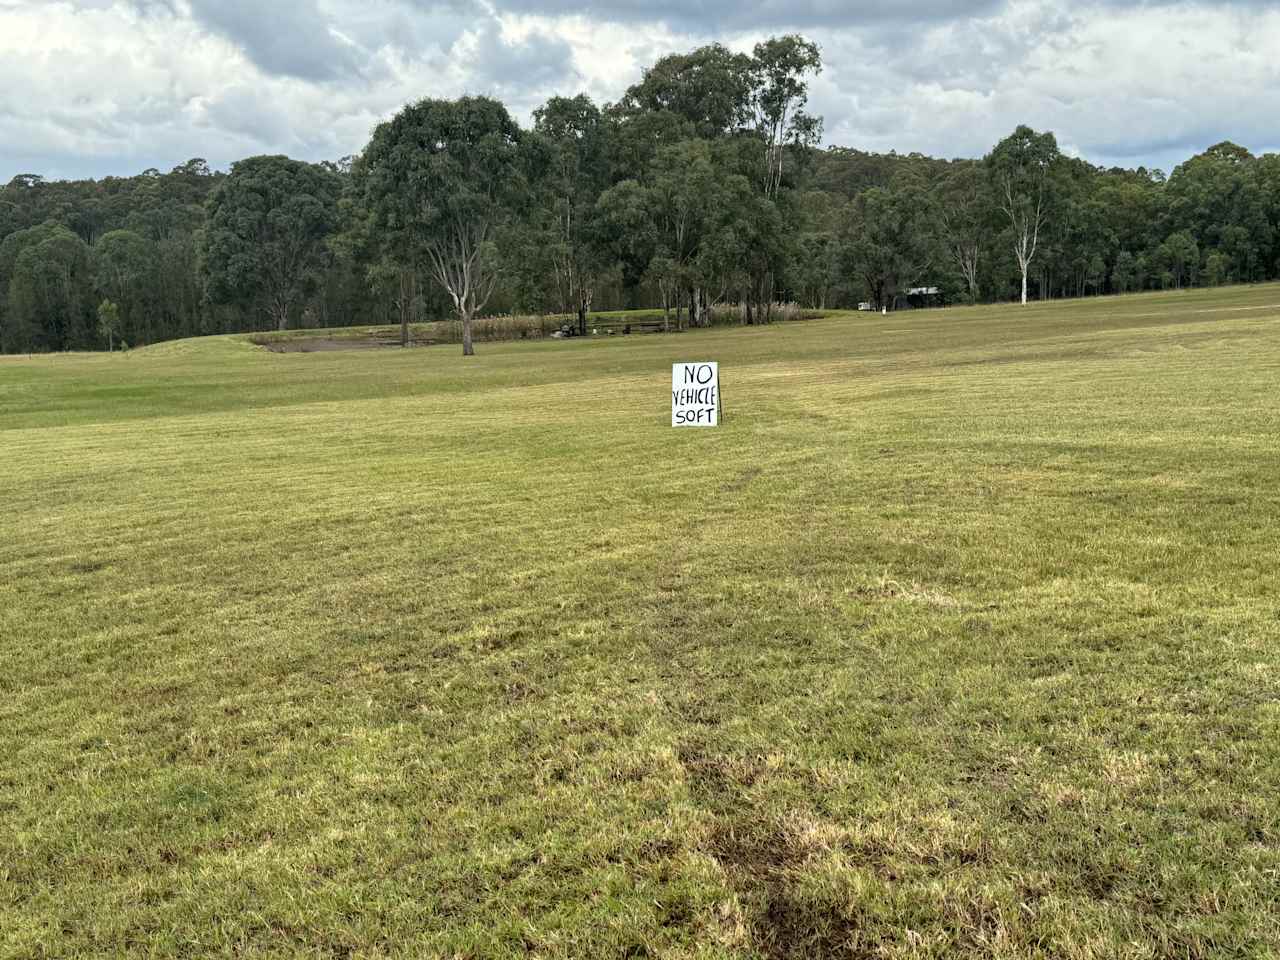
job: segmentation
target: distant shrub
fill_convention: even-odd
[[[473,337],[476,342],[492,342],[548,338],[565,326],[577,327],[577,317],[550,315],[503,315],[478,318],[473,321]],[[317,330],[265,331],[248,335],[244,338],[257,345],[273,348],[293,340],[320,339],[342,341],[367,341],[393,347],[401,341],[399,325],[368,326]],[[591,315],[591,328],[597,335],[649,332],[661,329],[664,319],[662,311],[628,311]],[[410,324],[410,341],[416,345],[461,343],[463,326],[459,320],[447,319]],[[794,304],[775,304],[770,315],[773,322],[810,319],[822,316],[822,312],[803,309]],[[736,325],[745,323],[745,308],[740,305],[719,305],[712,308],[712,325]],[[675,316],[673,312],[666,319],[674,328]]]

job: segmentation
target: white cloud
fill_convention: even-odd
[[[614,99],[658,56],[705,42],[717,22],[731,31],[718,38],[741,50],[771,32],[799,26],[823,45],[826,70],[813,87],[812,108],[826,116],[827,142],[874,150],[920,151],[943,156],[978,156],[1020,122],[1055,130],[1064,147],[1096,162],[1168,166],[1225,137],[1259,150],[1280,147],[1270,120],[1280,112],[1280,10],[1247,2],[1105,3],[1083,6],[1064,0],[932,0],[914,4],[809,2],[699,5],[697,18],[679,13],[686,5],[596,4],[589,15],[561,0],[253,0],[0,0],[0,182],[22,171],[57,176],[124,174],[204,155],[217,167],[254,153],[281,152],[309,159],[336,158],[362,149],[373,126],[409,100],[479,91],[501,96],[522,120],[547,96],[585,91],[600,101]]]
[[[1280,49],[1280,12],[1228,5],[1107,6],[1071,7],[1045,0],[1015,0],[994,16],[932,27],[876,46],[853,35],[834,36],[824,51],[832,68],[815,89],[814,108],[826,114],[828,140],[868,149],[916,151],[945,156],[979,156],[1020,122],[1056,131],[1064,147],[1094,162],[1169,166],[1219,140],[1231,137],[1257,149],[1275,149],[1280,141],[1270,120],[1280,109],[1280,69],[1269,51]]]

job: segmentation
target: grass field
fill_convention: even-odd
[[[453,348],[275,355],[235,337],[173,343],[122,355],[0,358],[0,956],[883,958],[929,957],[1262,958],[1280,951],[1280,286],[1042,305],[877,315],[663,336],[486,345],[468,362]],[[670,362],[719,360],[727,421],[717,432],[669,428]]]

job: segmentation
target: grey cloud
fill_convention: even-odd
[[[217,131],[230,133],[261,145],[263,149],[288,142],[295,125],[287,110],[269,102],[264,102],[257,91],[249,87],[237,87],[223,92],[204,107],[200,121],[201,125]]]
[[[376,79],[381,67],[376,56],[383,48],[411,58],[446,52],[464,32],[492,20],[492,13],[477,0],[379,0],[184,0],[126,0],[127,4],[144,15],[189,18],[209,32],[233,43],[264,73],[315,82]],[[78,0],[82,8],[110,6],[112,0]]]
[[[564,15],[580,14],[594,19],[623,23],[659,22],[701,34],[746,30],[836,28],[894,24],[917,25],[988,14],[1004,5],[1005,0],[802,0],[618,0],[612,2],[585,4],[571,0],[497,0],[496,5],[499,10],[525,14]]]
[[[365,60],[359,50],[343,40],[330,29],[330,22],[315,0],[189,0],[188,5],[176,0],[126,0],[128,6],[147,16],[182,19],[188,16],[203,28],[233,43],[258,67],[268,73],[313,81],[329,81],[361,74]],[[81,0],[81,8],[107,6],[102,0]]]
[[[337,79],[361,73],[364,59],[358,50],[332,33],[315,0],[298,0],[294,2],[263,2],[259,0],[196,0],[192,5],[192,12],[196,20],[239,45],[254,63],[267,72],[320,81]]]
[[[415,57],[449,50],[464,33],[492,21],[492,12],[475,0],[435,0],[426,4],[415,0],[383,0],[377,4],[357,0],[327,0],[325,10],[338,29],[364,49],[374,51],[385,48],[393,50],[402,56]]]
[[[471,74],[480,85],[522,98],[543,90],[580,82],[581,78],[574,66],[572,46],[562,38],[535,33],[520,42],[510,43],[503,41],[496,24],[489,24],[481,31],[474,61],[471,65]]]
[[[561,0],[298,0],[0,0],[0,126],[0,183],[18,171],[62,175],[129,173],[205,155],[216,167],[252,153],[285,152],[307,159],[330,158],[361,150],[373,125],[416,97],[482,92],[499,96],[522,121],[550,94],[586,91],[599,101],[614,99],[659,56],[718,38],[741,49],[762,33],[799,29],[823,45],[826,70],[813,84],[810,108],[826,118],[827,142],[870,150],[977,157],[1020,122],[1057,132],[1061,142],[1094,163],[1169,167],[1227,137],[1260,152],[1278,147],[1271,119],[1280,107],[1280,69],[1271,53],[1280,25],[1275,6],[1244,0],[1159,3],[1165,14],[1148,16],[1149,0],[927,0],[921,3],[747,0],[744,7],[717,0],[693,4],[623,0],[588,8]],[[49,36],[46,43],[4,46],[8,22],[19,28],[8,36]],[[66,48],[87,52],[49,68],[53,51]],[[227,56],[228,39],[255,65]],[[581,14],[575,22],[555,20],[558,14]]]
[[[995,15],[921,32],[817,30],[812,34],[823,43],[827,71],[814,86],[811,107],[825,116],[828,142],[873,150],[919,151],[945,157],[981,155],[1019,122],[1055,131],[1064,145],[1096,164],[1169,168],[1226,137],[1260,152],[1276,148],[1276,137],[1268,121],[1280,101],[1280,69],[1263,67],[1268,34],[1255,35],[1265,21],[1273,32],[1280,20],[1255,20],[1252,4],[1166,3],[1166,13],[1140,34],[1130,34],[1146,15],[1136,2],[1085,6],[1040,0],[1019,0]]]

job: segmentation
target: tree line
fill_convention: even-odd
[[[661,308],[677,326],[709,324],[715,307],[733,303],[744,323],[768,323],[781,300],[821,309],[866,305],[892,309],[911,301],[914,288],[935,288],[945,303],[1045,299],[1280,278],[1280,155],[1257,156],[1230,142],[1212,147],[1172,171],[1104,169],[1062,153],[1053,134],[1019,127],[980,160],[950,160],[819,147],[823,121],[807,112],[808,83],[821,69],[820,49],[800,35],[764,40],[748,55],[714,44],[658,60],[616,103],[599,106],[585,96],[548,99],[525,129],[499,101],[483,96],[421,100],[377,127],[363,153],[338,162],[308,163],[280,156],[250,157],[219,173],[197,158],[170,171],[84,181],[50,181],[24,174],[0,189],[0,351],[21,352],[108,348],[204,334],[304,327],[399,323],[406,340],[411,322],[453,316],[462,322],[465,353],[472,352],[471,321],[482,313],[555,313],[572,317],[583,334],[593,309]]]

